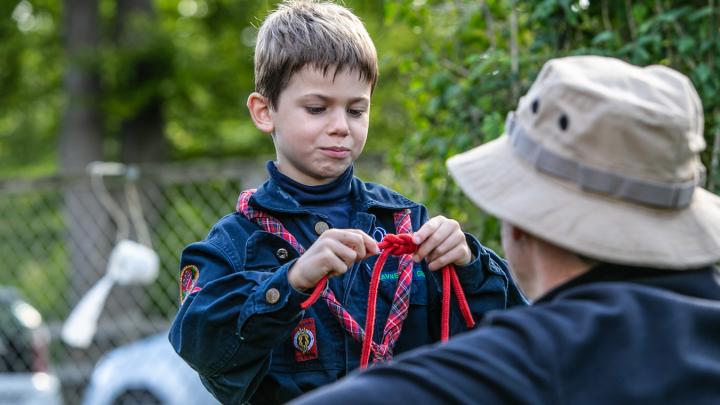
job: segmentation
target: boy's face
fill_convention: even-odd
[[[276,109],[269,108],[269,116],[277,157],[277,167],[279,171],[294,180],[307,185],[317,185],[329,183],[340,176],[362,152],[368,133],[371,88],[370,84],[360,79],[355,71],[344,70],[335,75],[335,69],[330,68],[325,74],[320,70],[307,66],[293,75],[286,88],[281,92]]]

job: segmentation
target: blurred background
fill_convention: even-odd
[[[253,86],[253,51],[257,27],[276,1],[203,0],[0,0],[0,256],[3,262],[0,278],[0,403],[126,403],[211,403],[191,370],[178,365],[164,335],[178,307],[179,254],[186,244],[203,238],[215,220],[233,211],[238,193],[265,180],[264,163],[274,156],[271,139],[253,128],[244,103]],[[363,19],[378,49],[381,77],[373,97],[370,136],[355,173],[365,180],[382,182],[427,205],[432,213],[454,217],[499,253],[498,221],[482,214],[464,198],[446,174],[445,158],[501,135],[506,114],[532,82],[545,59],[572,54],[612,55],[636,64],[665,64],[689,75],[701,96],[705,111],[707,188],[717,192],[720,135],[720,0],[480,0],[414,1],[349,0],[342,2]],[[75,324],[66,322],[75,308]],[[128,251],[122,241],[135,241]]]

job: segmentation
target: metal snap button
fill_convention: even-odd
[[[329,229],[329,225],[325,222],[323,221],[319,221],[315,224],[314,229],[317,235],[321,235],[321,234]]]
[[[266,300],[269,304],[274,304],[278,302],[280,298],[280,293],[278,289],[274,288],[269,288],[266,292],[265,296]]]
[[[278,259],[282,260],[286,260],[289,256],[287,249],[283,248],[279,248],[276,252],[276,255]]]

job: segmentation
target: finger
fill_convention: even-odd
[[[438,216],[430,219],[416,232],[414,232],[412,239],[415,244],[418,245],[422,244],[428,237],[434,233],[437,228],[444,217]]]
[[[435,271],[441,269],[449,264],[458,262],[464,258],[467,253],[465,251],[467,246],[458,245],[446,254],[439,257],[429,262],[428,267],[430,271]]]
[[[354,250],[359,258],[363,258],[367,255],[365,242],[363,239],[362,235],[354,230],[348,229],[344,229],[342,230],[338,230],[338,239],[340,242]]]
[[[438,217],[433,217],[424,224],[418,231],[413,234],[413,243],[419,246],[413,257],[414,262],[419,262],[425,258],[428,253],[432,250],[432,246],[426,244],[428,239],[434,234],[441,223],[442,218]]]
[[[425,240],[418,248],[416,255],[418,261],[428,257],[433,251],[450,237],[454,231],[454,227],[452,222],[443,217],[440,217],[435,226],[435,231],[429,236]]]
[[[327,241],[327,246],[332,256],[336,257],[340,260],[345,264],[345,268],[352,266],[354,262],[358,260],[359,258],[357,251],[351,247],[342,242],[338,240],[331,239]]]
[[[455,248],[459,245],[467,245],[464,234],[457,230],[450,233],[445,240],[442,241],[428,254],[426,259],[429,261],[433,261],[439,257],[446,254]]]
[[[328,271],[327,273],[328,277],[332,277],[339,276],[343,274],[347,271],[349,267],[347,263],[338,256],[333,254],[334,255],[329,256],[326,262],[328,266]]]
[[[334,237],[338,239],[343,243],[354,249],[358,253],[359,259],[364,259],[371,256],[379,254],[379,248],[377,242],[371,237],[363,231],[356,229],[338,229],[340,230],[335,230]]]
[[[361,236],[364,247],[366,254],[361,256],[362,259],[375,255],[379,254],[380,252],[377,241],[376,241],[370,236],[364,232],[359,230],[353,230]]]

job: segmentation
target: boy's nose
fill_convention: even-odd
[[[333,111],[332,118],[328,130],[329,133],[333,135],[338,135],[345,136],[349,134],[349,130],[348,119],[346,111],[343,109],[338,108]]]

